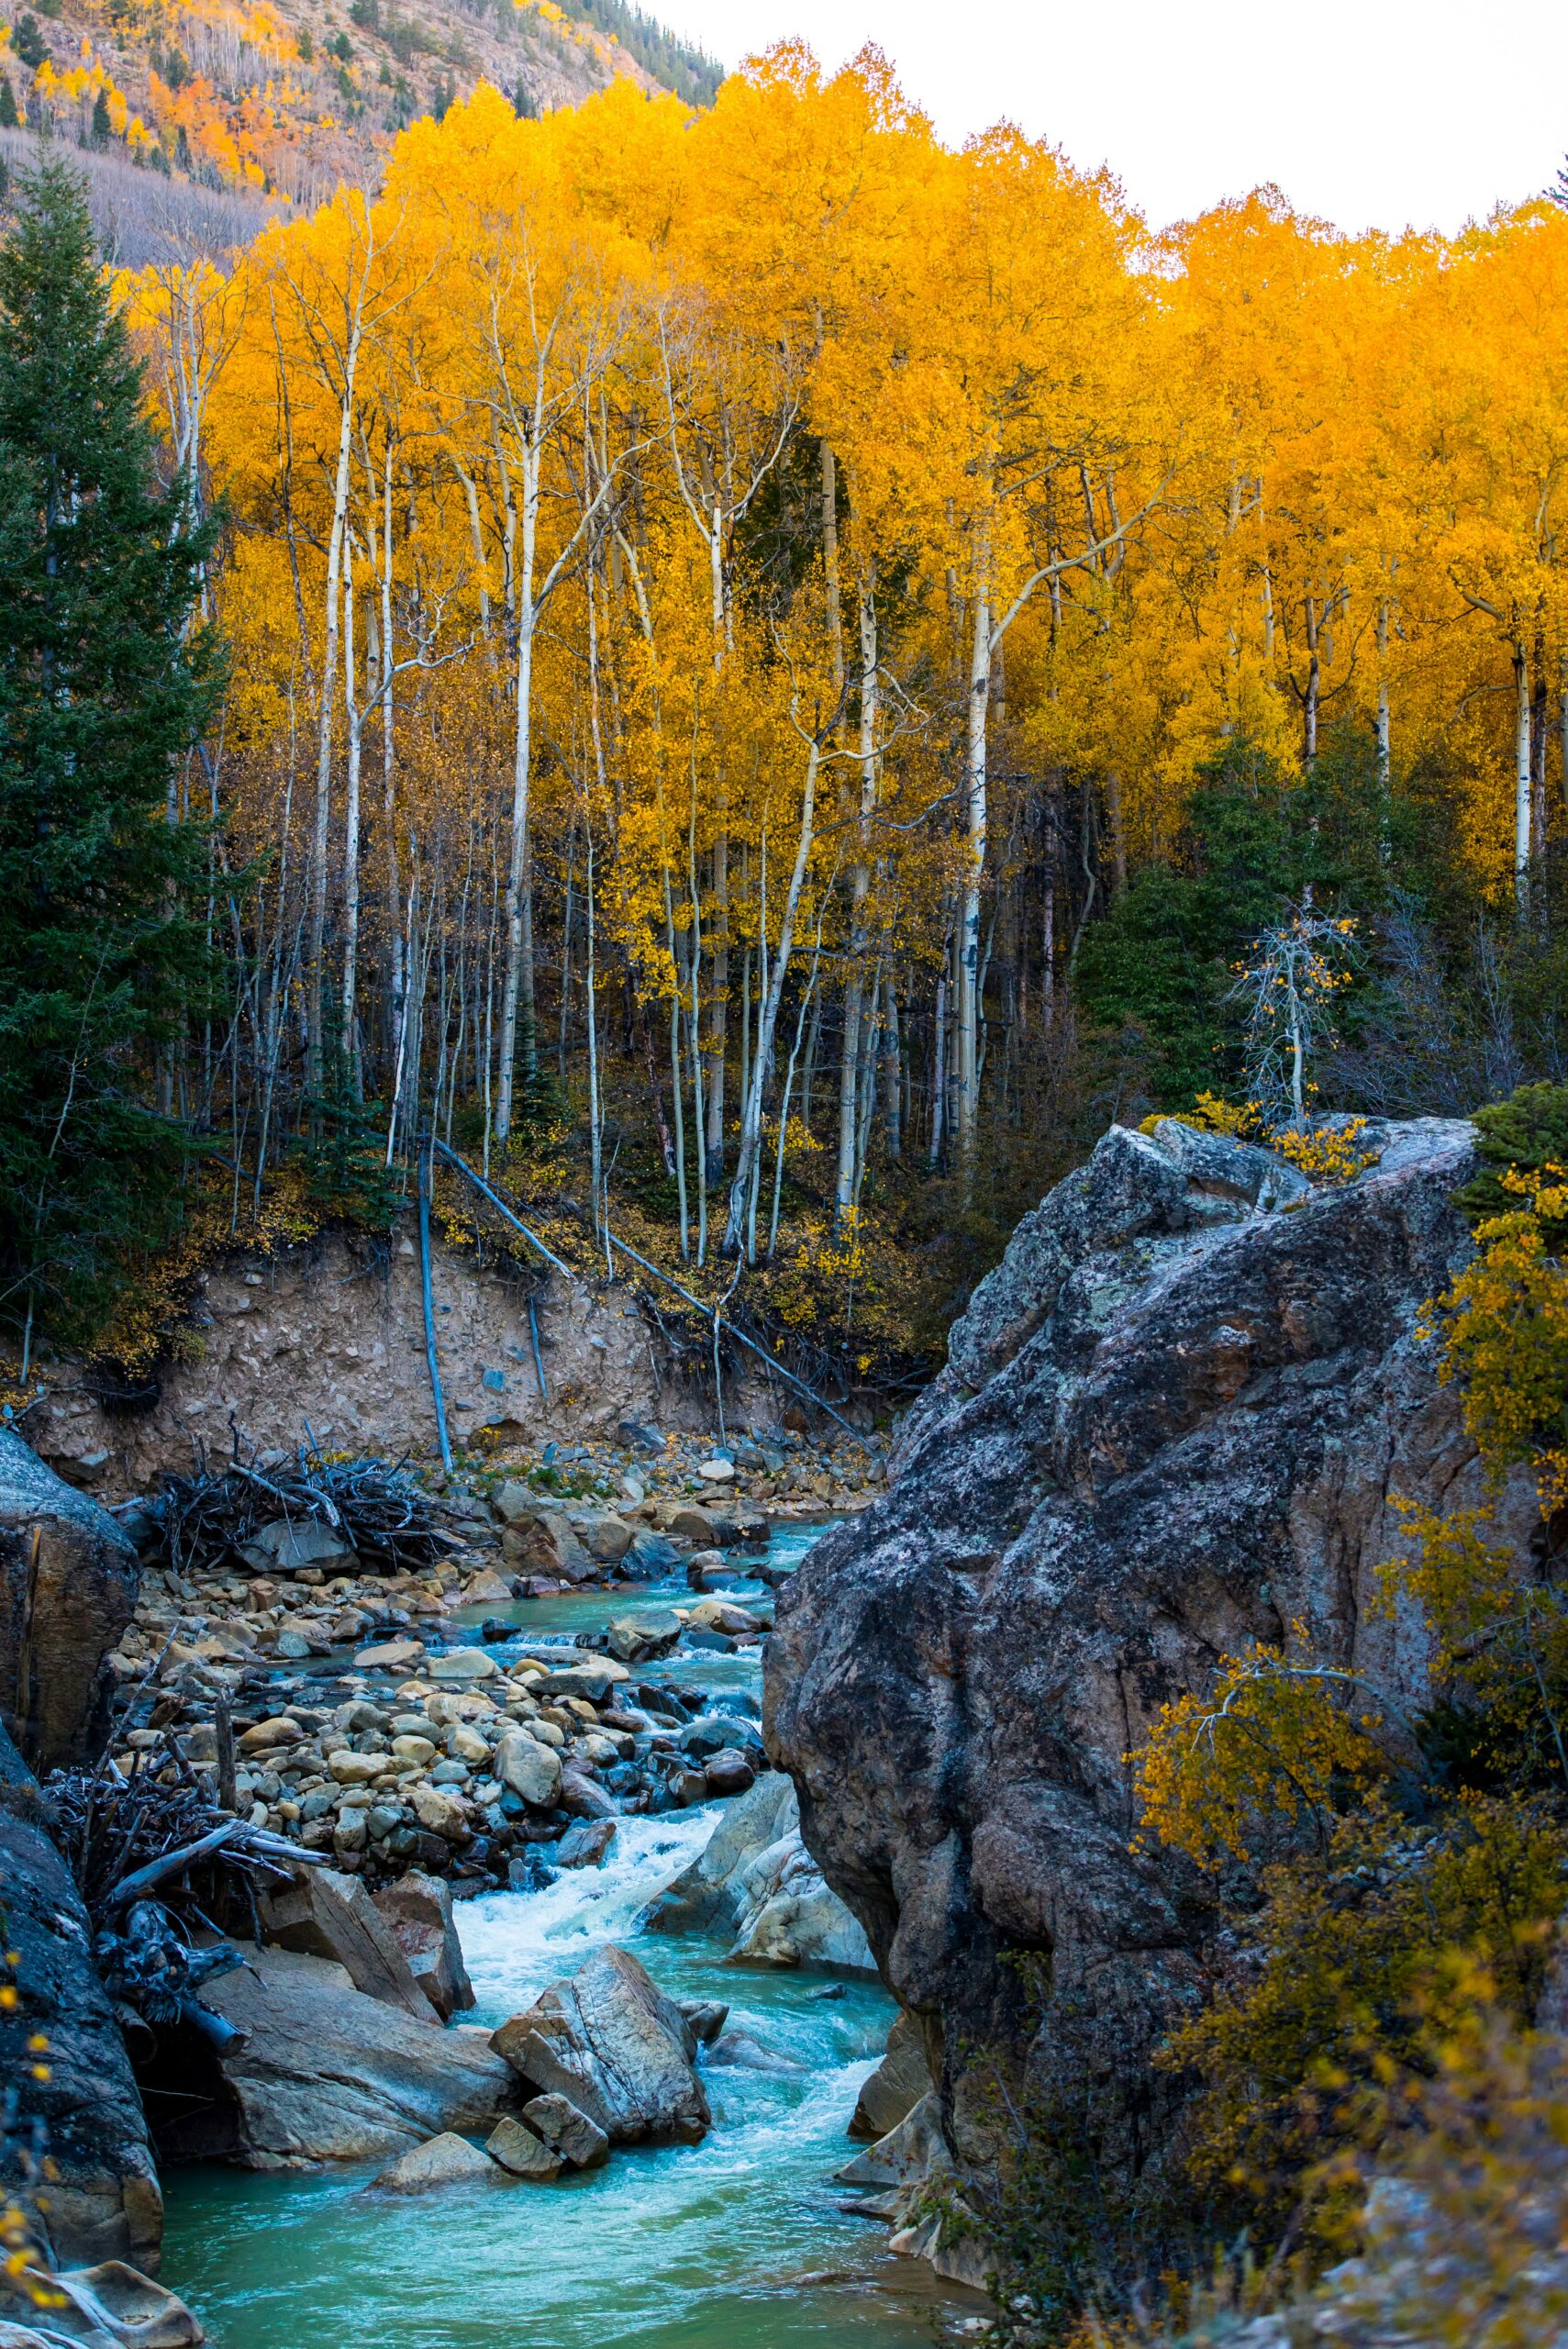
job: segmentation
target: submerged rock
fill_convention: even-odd
[[[372,2182],[382,2190],[402,2194],[420,2193],[454,2185],[498,2182],[503,2174],[491,2155],[458,2133],[443,2132],[401,2156]]]
[[[740,2068],[780,2076],[801,2076],[809,2068],[795,2059],[768,2046],[750,2032],[737,2030],[724,2032],[710,2047],[706,2061],[710,2066]]]
[[[1198,1995],[1206,1890],[1173,1854],[1136,1850],[1128,1756],[1164,1703],[1207,1684],[1217,1653],[1274,1642],[1299,1618],[1318,1648],[1409,1690],[1420,1680],[1410,1633],[1370,1610],[1378,1567],[1402,1546],[1395,1494],[1450,1508],[1481,1497],[1473,1449],[1418,1321],[1472,1245],[1452,1195],[1473,1167],[1469,1126],[1419,1119],[1366,1130],[1380,1163],[1343,1187],[1308,1189],[1273,1156],[1166,1122],[1151,1137],[1116,1128],[1023,1224],[951,1336],[948,1366],[909,1414],[888,1496],[821,1540],[781,1594],[764,1672],[770,1752],[796,1780],[808,1846],[865,1928],[886,1981],[945,2053],[942,2087],[959,2161],[985,2159],[984,2075],[995,2059],[1027,2066],[1038,2090],[1085,2092],[1099,2160],[1124,2182],[1159,2154],[1175,2122],[1183,2085],[1151,2062],[1170,2015]],[[1534,1507],[1520,1492],[1501,1504],[1524,1536]]]
[[[570,1977],[551,1985],[530,2009],[499,2027],[489,2043],[534,2090],[565,2097],[614,2143],[650,2138],[695,2143],[706,2132],[711,2115],[694,2067],[695,2036],[677,2005],[656,1987],[643,1967],[628,1952],[611,1946],[598,1952]]]

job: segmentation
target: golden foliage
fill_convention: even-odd
[[[1386,1768],[1373,1740],[1383,1718],[1354,1675],[1312,1662],[1303,1626],[1295,1627],[1296,1662],[1281,1649],[1258,1645],[1243,1657],[1226,1659],[1207,1698],[1189,1692],[1163,1709],[1136,1759],[1136,1787],[1145,1831],[1206,1866],[1254,1858],[1261,1842],[1308,1830],[1319,1843],[1325,1842],[1340,1788],[1369,1787]]]

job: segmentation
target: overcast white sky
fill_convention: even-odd
[[[825,64],[834,67],[873,39],[895,61],[906,90],[952,143],[1006,115],[1088,167],[1107,161],[1156,227],[1273,178],[1299,207],[1347,228],[1457,227],[1549,184],[1568,145],[1568,7],[1558,0],[1318,0],[1291,8],[1281,0],[652,0],[650,11],[734,68],[745,54],[791,34],[806,37]]]

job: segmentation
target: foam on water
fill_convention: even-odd
[[[631,1938],[639,1911],[701,1852],[712,1832],[722,1806],[711,1804],[659,1818],[622,1818],[607,1857],[601,1867],[562,1871],[552,1884],[532,1894],[496,1893],[460,1905],[457,1915],[464,1954],[479,2002],[478,2018],[498,2022],[530,2002],[550,1981],[576,1968],[595,1948]]]

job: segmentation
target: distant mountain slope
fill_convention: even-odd
[[[116,191],[122,214],[135,214],[137,184],[123,168],[246,200],[235,217],[260,219],[269,198],[286,206],[320,201],[341,178],[373,184],[391,138],[412,118],[444,107],[488,78],[526,115],[574,104],[623,73],[650,93],[669,88],[692,104],[711,102],[721,69],[626,0],[578,0],[572,14],[549,0],[33,0],[29,9],[8,0],[13,15],[0,48],[0,134],[10,159],[32,143],[17,133],[50,133],[83,150],[96,195]],[[169,213],[148,187],[146,210]]]

